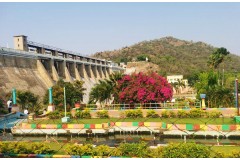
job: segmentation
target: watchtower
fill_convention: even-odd
[[[27,41],[27,36],[21,35],[17,36],[14,36],[14,49],[25,51],[29,51]]]

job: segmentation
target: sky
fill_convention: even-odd
[[[96,2],[86,3],[81,2],[75,3],[7,3],[0,2],[0,46],[13,48],[13,36],[18,35],[24,35],[28,36],[28,40],[68,50],[77,52],[83,55],[89,55],[97,52],[109,50],[119,49],[123,47],[132,45],[142,41],[157,39],[168,36],[172,36],[179,39],[196,42],[200,41],[205,42],[215,47],[226,47],[232,54],[240,55],[240,3],[191,3],[187,2],[175,3],[177,2],[167,3],[160,2],[152,3],[143,2],[127,3],[98,3]]]

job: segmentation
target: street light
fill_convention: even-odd
[[[239,117],[239,112],[238,99],[238,80],[236,77],[235,82],[235,106],[237,109],[237,114]]]
[[[62,123],[65,123],[70,121],[70,117],[67,117],[66,114],[66,99],[65,86],[64,89],[64,103],[65,113],[65,117],[62,118]]]

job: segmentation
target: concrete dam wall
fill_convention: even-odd
[[[0,47],[0,90],[1,88],[0,96],[4,96],[5,94],[10,92],[14,88],[18,90],[30,91],[42,98],[46,92],[48,88],[53,86],[60,78],[67,82],[73,82],[76,80],[82,80],[84,83],[83,87],[86,88],[85,94],[83,97],[83,103],[87,103],[89,99],[89,94],[92,88],[100,79],[104,79],[109,77],[112,72],[121,71],[122,68],[120,68],[117,66],[112,66],[110,62],[103,60],[86,57],[65,53],[60,56],[60,52],[56,55],[51,54],[23,51]]]
[[[37,95],[41,96],[42,97],[45,93],[47,89],[51,86],[44,78],[44,76],[41,76],[40,72],[38,71],[37,64],[37,59],[32,59],[19,57],[0,55],[0,82],[1,96],[5,95],[7,93],[11,92],[12,88],[16,88],[18,90],[30,91]]]

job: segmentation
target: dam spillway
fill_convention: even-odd
[[[86,88],[85,94],[83,98],[83,103],[87,103],[89,98],[89,93],[91,89],[100,79],[104,79],[109,77],[112,72],[119,72],[124,70],[113,62],[104,60],[80,55],[80,54],[33,42],[26,40],[24,36],[15,36],[14,41],[15,49],[0,47],[0,82],[1,96],[11,91],[12,88],[16,88],[18,90],[27,90],[33,92],[41,97],[45,94],[47,89],[53,86],[60,78],[67,82],[72,82],[76,80],[80,80],[84,81],[84,88]]]

